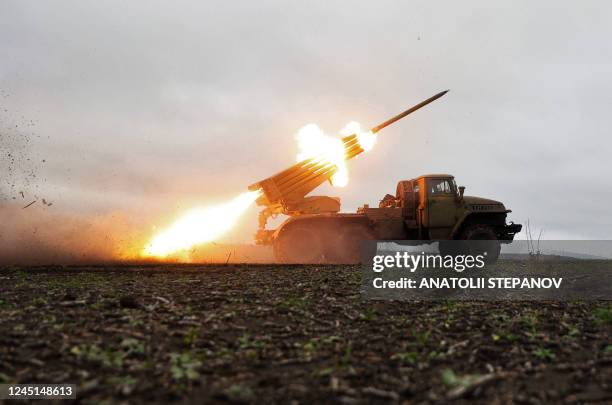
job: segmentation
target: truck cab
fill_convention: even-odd
[[[488,236],[494,236],[501,241],[511,241],[516,233],[520,231],[521,226],[513,224],[506,225],[506,217],[511,210],[506,209],[503,203],[489,199],[464,195],[465,187],[458,187],[453,176],[448,174],[428,174],[409,180],[405,180],[398,182],[395,196],[387,194],[381,201],[378,209],[401,209],[401,216],[404,220],[405,232],[404,238],[412,238],[420,240],[438,240],[461,239],[467,229],[476,225],[487,226],[491,231]],[[362,212],[367,216],[374,216],[376,209],[365,206],[357,212]]]

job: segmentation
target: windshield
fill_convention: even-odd
[[[446,178],[447,179],[429,179],[428,184],[429,184],[428,189],[430,195],[455,194],[456,186],[454,179],[450,179]]]

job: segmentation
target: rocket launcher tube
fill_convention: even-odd
[[[315,177],[317,177],[324,174],[330,177],[336,172],[336,166],[332,163],[326,162],[322,162],[320,168],[313,169],[313,171],[304,173],[292,178],[287,193],[292,192],[300,186],[306,184]],[[357,138],[355,135],[351,135],[344,138],[343,139],[345,147],[345,159],[348,160],[363,152],[363,150],[357,142]],[[289,182],[284,182],[282,183],[286,184]]]
[[[257,201],[258,205],[265,205],[284,204],[299,201],[316,188],[330,178],[336,170],[336,166],[330,163],[322,162],[312,159],[308,159],[294,165],[283,171],[249,186],[249,190],[263,189],[263,194]],[[445,95],[448,89],[431,97],[380,124],[371,129],[371,133],[376,133],[417,110]],[[364,151],[357,141],[357,136],[353,134],[342,138],[346,150],[345,154],[346,160],[351,159]]]
[[[300,165],[302,170],[295,170],[288,174],[282,173],[276,176],[276,187],[283,190],[283,194],[287,195],[301,186],[306,184],[322,174],[326,174],[329,178],[335,173],[336,169],[334,163],[316,161],[313,158],[296,164]],[[345,147],[345,157],[347,160],[364,151],[358,143],[356,135],[349,135],[343,139]]]

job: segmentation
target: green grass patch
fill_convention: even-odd
[[[545,361],[554,360],[556,356],[555,355],[551,350],[545,348],[539,347],[532,351],[532,354],[537,358]]]
[[[170,375],[174,381],[181,382],[198,379],[200,375],[198,370],[202,365],[202,363],[193,353],[187,352],[181,353],[170,353]]]
[[[76,356],[78,360],[98,364],[105,367],[117,369],[122,368],[126,357],[126,353],[120,350],[103,349],[96,345],[83,344],[81,345],[75,346],[71,349],[71,353]]]
[[[452,369],[448,368],[442,371],[442,381],[444,385],[450,388],[465,387],[472,385],[474,382],[482,377],[482,375],[475,374],[473,375],[465,375],[463,376],[457,375]]]
[[[397,360],[403,364],[408,364],[413,365],[417,363],[419,356],[418,352],[412,351],[405,351],[407,352],[402,352],[396,353],[390,357],[393,360]]]
[[[359,314],[359,318],[362,320],[367,321],[372,321],[376,319],[377,317],[377,313],[375,309],[373,308],[367,308],[366,310]]]
[[[603,308],[599,308],[595,310],[594,315],[595,321],[599,324],[604,324],[608,325],[612,324],[612,305]]]
[[[498,343],[508,342],[510,343],[514,342],[518,340],[518,336],[517,336],[510,332],[506,331],[500,331],[497,333],[493,333],[491,336],[493,342]]]
[[[254,394],[253,390],[249,387],[243,384],[233,384],[224,391],[224,392],[227,397],[232,401],[237,402],[252,402],[254,398]]]

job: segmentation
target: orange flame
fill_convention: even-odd
[[[300,129],[296,135],[299,151],[295,160],[299,162],[306,159],[312,159],[324,163],[330,163],[335,165],[337,169],[331,179],[333,185],[341,187],[345,186],[348,182],[348,171],[345,162],[345,150],[344,145],[341,139],[332,137],[327,135],[315,124],[308,124]]]
[[[176,221],[167,229],[157,234],[143,250],[143,256],[164,258],[173,253],[191,248],[196,245],[212,241],[233,227],[239,218],[261,194],[260,190],[256,191],[243,193],[227,203],[211,207],[193,209]]]
[[[312,159],[324,163],[330,163],[336,166],[336,171],[331,178],[331,181],[334,186],[343,187],[347,185],[349,180],[344,145],[341,139],[327,135],[315,124],[308,124],[300,129],[296,135],[299,151],[296,158],[297,162],[307,159]],[[362,131],[359,123],[352,121],[347,124],[339,133],[343,135],[347,135],[356,134],[360,145],[366,152],[372,149],[376,140],[376,135],[370,131],[366,132]]]

